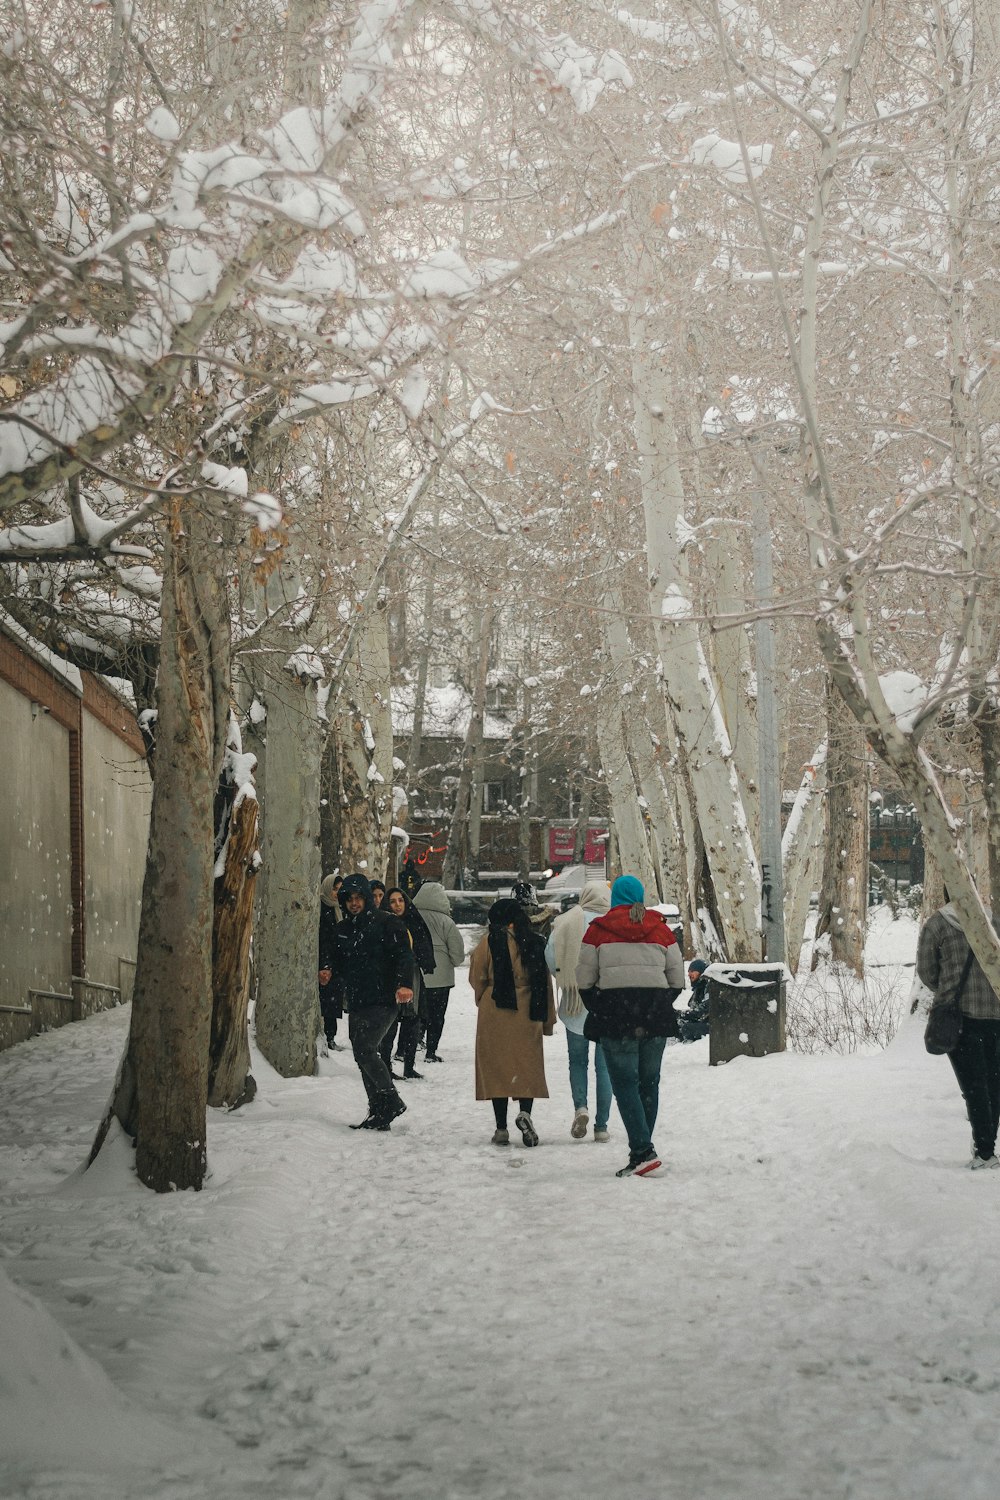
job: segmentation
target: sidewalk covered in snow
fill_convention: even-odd
[[[1000,1180],[967,1170],[968,1131],[948,1062],[925,1055],[918,1020],[908,1018],[885,1053],[845,1056],[787,1054],[708,1069],[708,1041],[667,1048],[656,1143],[668,1167],[657,1179],[616,1181],[626,1142],[615,1114],[610,1145],[572,1141],[563,1033],[545,1043],[550,1099],[535,1106],[541,1148],[491,1149],[492,1112],[473,1100],[474,1007],[463,970],[453,997],[439,1066],[405,1088],[410,1109],[387,1137],[347,1129],[363,1113],[364,1095],[349,1052],[322,1060],[318,1079],[283,1081],[255,1057],[260,1093],[250,1108],[211,1117],[209,1181],[203,1193],[158,1197],[137,1184],[123,1138],[80,1172],[126,1033],[127,1011],[110,1012],[22,1045],[0,1058],[3,1352],[0,1356],[0,1493],[8,1500],[97,1500],[320,1496],[335,1500],[853,1500],[994,1500],[1000,1322],[995,1272]],[[895,924],[911,951],[916,929]]]

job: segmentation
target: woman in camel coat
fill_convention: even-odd
[[[492,1101],[496,1124],[493,1145],[509,1145],[507,1123],[508,1099],[517,1098],[520,1107],[515,1122],[526,1147],[539,1144],[530,1113],[534,1099],[549,1097],[545,1076],[542,1037],[554,1034],[555,1010],[551,977],[545,962],[543,940],[531,930],[526,914],[516,901],[504,898],[490,908],[488,931],[472,955],[469,974],[478,1009],[475,1057],[476,1099]]]

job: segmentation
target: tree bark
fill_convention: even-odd
[[[792,974],[797,974],[812,890],[816,887],[817,873],[820,869],[824,845],[823,834],[827,749],[825,740],[818,748],[804,774],[782,836],[782,853],[787,963]]]
[[[317,681],[288,669],[265,696],[267,709],[265,751],[261,761],[262,857],[255,959],[258,989],[255,1018],[257,1045],[273,1067],[284,1077],[311,1075],[315,1070],[315,1045],[320,1019],[317,979],[317,931],[321,874],[319,843],[319,791],[325,724],[317,715]]]
[[[597,735],[599,751],[608,789],[616,840],[616,863],[612,868],[612,874],[628,873],[636,876],[650,895],[657,890],[656,878],[626,740],[619,683],[607,675],[599,691],[597,710]]]
[[[653,353],[658,341],[651,316],[636,309],[630,319],[634,422],[639,458],[650,588],[649,598],[672,723],[682,748],[711,872],[723,942],[730,960],[759,961],[761,941],[759,866],[751,839],[730,741],[699,634],[677,550],[677,528],[684,512],[684,496],[665,355]]]
[[[662,766],[666,728],[666,715],[661,693],[652,711],[658,711],[660,733],[655,732],[649,718],[650,708],[645,695],[636,690],[639,685],[631,680],[636,653],[626,623],[622,590],[615,585],[605,593],[603,617],[605,637],[609,656],[616,678],[622,686],[621,702],[625,728],[625,742],[645,816],[643,822],[655,879],[648,896],[651,901],[655,890],[659,900],[673,899],[674,891],[679,893],[682,876],[678,830]]]
[[[848,655],[838,630],[821,616],[817,622],[817,632],[830,674],[854,715],[865,730],[870,745],[893,771],[913,802],[921,825],[926,853],[934,860],[962,919],[963,930],[991,985],[1000,992],[1000,944],[976,884],[961,839],[961,832],[946,804],[929,758],[912,733],[900,727],[882,694],[859,606],[853,612],[854,632],[851,639],[862,661],[857,665]]]
[[[983,781],[986,817],[986,833],[990,899],[992,910],[1000,913],[1000,712],[994,692],[989,690],[976,706],[975,722],[979,737],[983,769]]]
[[[469,815],[467,845],[468,852],[467,861],[474,887],[478,885],[479,878],[482,818],[485,783],[486,750],[485,737],[480,737],[478,743],[473,746],[471,756],[471,779],[469,799]]]
[[[341,810],[340,800],[341,782],[339,766],[339,746],[335,729],[329,728],[326,733],[321,758],[320,787],[320,831],[321,865],[323,875],[338,872],[341,862]]]
[[[383,878],[387,869],[392,818],[392,739],[387,611],[382,606],[373,611],[343,665],[341,689],[342,710],[337,719],[341,771],[340,830],[341,837],[340,862],[345,873],[360,872],[370,878]]]
[[[739,625],[714,630],[708,640],[723,716],[730,741],[751,841],[755,850],[760,848],[760,803],[757,704],[749,689],[754,673],[754,662],[747,626]],[[738,526],[720,521],[704,540],[705,564],[701,576],[708,581],[713,596],[706,611],[711,615],[745,614],[747,603],[740,558]]]
[[[864,944],[867,920],[869,845],[868,766],[867,744],[863,731],[831,683],[827,689],[828,728],[826,774],[826,830],[823,875],[812,967],[818,968],[825,945],[820,940],[828,936],[831,962],[849,967],[860,978],[864,973]]]
[[[206,1117],[211,1019],[214,846],[214,799],[225,743],[229,709],[229,623],[224,594],[213,568],[204,561],[214,556],[208,518],[189,506],[182,515],[177,503],[168,523],[164,556],[157,733],[158,755],[143,894],[130,1036],[111,1109],[136,1141],[136,1169],[141,1182],[160,1192],[202,1187],[206,1165]],[[106,1132],[105,1123],[95,1145],[92,1160]]]
[[[235,1108],[253,1098],[257,1087],[250,1072],[248,1017],[250,970],[249,966],[255,885],[259,859],[257,850],[258,806],[255,796],[244,787],[238,791],[230,811],[224,870],[215,880],[213,947],[213,1001],[209,1061],[208,1100],[209,1106]]]

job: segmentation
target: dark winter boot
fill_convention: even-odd
[[[377,1101],[379,1096],[373,1086],[369,1084],[367,1077],[361,1075],[368,1101],[368,1112],[365,1118],[357,1124],[349,1127],[354,1130],[368,1130],[376,1128],[378,1117]]]
[[[376,1095],[374,1106],[374,1123],[373,1128],[380,1131],[390,1131],[391,1122],[405,1111],[407,1107],[405,1103],[395,1090],[390,1090]]]

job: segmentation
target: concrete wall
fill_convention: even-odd
[[[118,986],[121,980],[119,959],[135,961],[151,802],[151,782],[144,759],[84,708],[82,731],[83,843],[85,854],[86,969],[88,980]]]
[[[75,670],[30,639],[0,612],[0,1004],[0,1049],[49,1027],[77,1018],[131,996],[152,788],[134,715],[102,679]]]
[[[72,961],[72,911],[70,817],[69,733],[52,715],[40,711],[33,717],[30,699],[0,679],[0,755],[4,792],[0,800],[0,1005],[26,1006],[29,988],[70,993]]]

